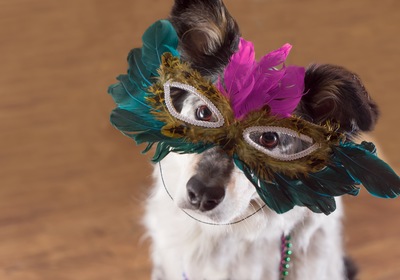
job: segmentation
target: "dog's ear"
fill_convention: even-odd
[[[228,63],[231,56],[237,49],[240,36],[238,26],[234,19],[230,15],[222,1],[223,0],[176,0],[171,13],[170,20],[174,26],[180,39],[179,44],[179,48],[182,60],[189,62],[193,68],[199,71],[202,75],[211,77],[217,75]]]
[[[318,124],[330,121],[336,122],[340,124],[340,131],[347,134],[349,137],[356,136],[359,132],[372,130],[377,120],[379,113],[377,105],[371,98],[362,83],[358,75],[347,70],[343,67],[326,64],[324,65],[312,65],[306,70],[305,81],[305,93],[295,111],[295,115],[299,115]]]

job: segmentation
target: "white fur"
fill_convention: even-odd
[[[263,205],[254,188],[241,171],[235,168],[234,174],[226,187],[225,199],[214,210],[203,212],[193,210],[187,200],[186,183],[193,174],[199,155],[185,155],[171,154],[161,162],[163,178],[160,174],[160,168],[157,163],[154,171],[155,185],[152,193],[147,202],[144,222],[152,241],[152,257],[154,265],[152,280],[176,280],[183,279],[183,273],[191,280],[237,279],[242,280],[279,280],[280,240],[282,234],[291,234],[293,246],[292,260],[290,264],[288,280],[321,280],[325,279],[338,280],[345,279],[341,235],[341,227],[342,205],[341,200],[337,199],[337,210],[328,216],[313,213],[304,207],[297,207],[284,214],[277,214],[266,207],[252,216],[237,224],[229,225],[210,225],[198,222],[188,215],[203,221],[219,224],[225,224],[236,221],[253,213]],[[173,199],[168,194],[164,187],[163,180]]]

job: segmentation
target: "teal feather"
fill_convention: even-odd
[[[294,208],[295,204],[289,197],[286,193],[285,190],[278,185],[261,180],[259,182],[250,180],[256,188],[257,192],[260,197],[268,206],[279,214],[284,213]]]
[[[145,154],[146,153],[153,147],[154,143],[155,142],[152,142],[148,143],[146,147],[142,152],[142,154]]]
[[[171,152],[184,153],[199,153],[204,151],[211,146],[200,143],[196,144],[189,143],[182,138],[177,139],[168,137],[161,133],[162,128],[165,124],[157,120],[152,113],[153,107],[148,104],[146,99],[149,95],[148,88],[154,82],[154,78],[158,76],[158,72],[161,62],[161,57],[165,52],[169,52],[176,56],[180,56],[176,49],[178,45],[178,37],[171,23],[166,20],[161,20],[149,27],[142,37],[143,44],[142,48],[138,48],[131,50],[128,56],[128,75],[121,75],[117,78],[119,82],[110,86],[108,91],[114,100],[118,107],[112,111],[110,118],[112,124],[125,135],[131,138],[138,144],[147,143],[143,153],[148,152],[157,142],[157,145],[153,159],[153,162],[158,162]]]
[[[234,156],[234,161],[237,167],[242,170],[245,175],[249,181],[253,184],[257,191],[260,197],[266,204],[270,208],[280,214],[288,211],[292,209],[295,205],[295,204],[285,189],[278,185],[268,182],[259,179],[256,174],[254,174],[248,166],[235,155]]]
[[[292,180],[278,173],[276,173],[274,177],[274,181],[283,188],[287,190],[291,198],[296,205],[303,206],[307,207],[314,212],[319,213],[323,213],[327,215],[331,213],[336,209],[336,205],[335,201],[333,197],[328,195],[322,195],[315,192],[300,180]]]
[[[149,105],[148,105],[145,99],[148,93],[139,88],[137,84],[130,82],[128,75],[121,75],[116,78],[120,82],[110,86],[108,91],[111,95],[118,107],[127,110],[134,112],[134,111],[139,112],[144,110],[146,117],[153,108]],[[155,117],[149,116],[153,119]]]
[[[308,207],[312,212],[330,214],[336,209],[336,204],[332,195],[315,192],[311,187],[299,180],[292,180],[280,174],[275,174],[274,182],[269,182],[259,179],[257,175],[250,170],[251,169],[234,154],[234,161],[236,165],[245,175],[248,179],[255,187],[261,199],[273,210],[280,214],[291,210],[295,205]]]
[[[333,148],[333,152],[338,159],[348,171],[352,177],[359,181],[370,193],[378,197],[387,198],[396,198],[400,193],[400,177],[391,169],[389,165],[377,157],[374,153],[375,150],[372,143],[363,142],[362,144],[356,144],[352,142],[345,142],[347,143],[342,143],[338,146]]]
[[[359,191],[359,187],[354,186],[359,183],[351,177],[343,166],[335,165],[331,165],[318,172],[314,173],[310,173],[305,176],[300,178],[300,180],[315,192],[322,195],[335,196],[340,196],[344,194],[358,195]]]
[[[151,161],[155,163],[160,161],[164,158],[171,152],[182,154],[189,153],[201,153],[208,149],[212,147],[212,145],[199,143],[195,144],[189,142],[185,142],[184,139],[174,139],[170,138],[166,140],[158,143],[155,153]]]
[[[149,143],[143,151],[143,153],[147,153],[156,142],[157,146],[152,161],[156,163],[160,161],[171,152],[180,153],[200,153],[211,147],[211,145],[206,145],[201,143],[195,144],[188,142],[181,138],[180,139],[170,138],[161,134],[162,123],[149,122],[142,118],[143,117],[132,112],[119,108],[115,108],[111,114],[111,123],[125,135],[135,140],[136,144]]]
[[[118,106],[122,106],[127,105],[130,103],[130,98],[131,98],[122,84],[123,83],[118,82],[109,86],[108,91],[109,95],[110,94],[114,101]],[[116,78],[119,80],[120,76]]]
[[[116,128],[122,132],[127,136],[133,138],[137,144],[140,144],[146,142],[152,143],[153,142],[163,141],[166,137],[162,135],[160,131],[163,123],[153,120],[148,120],[142,115],[123,109],[119,108],[115,108],[112,112],[110,118],[111,122]]]
[[[134,48],[136,49],[131,50],[129,54],[128,55],[128,65],[129,63],[128,74],[129,78],[132,83],[136,83],[141,89],[145,90],[152,84],[151,77],[151,73],[146,67],[142,60],[142,49],[138,48]]]
[[[153,75],[158,77],[157,71],[160,66],[161,62],[161,57],[163,53],[170,52],[174,56],[180,57],[177,50],[178,42],[178,37],[176,32],[174,28],[171,23],[167,20],[160,20],[155,23],[146,30],[142,37],[143,44],[142,51],[142,61],[145,62],[146,69]]]
[[[333,152],[330,165],[318,172],[306,174],[308,176],[301,176],[297,179],[290,179],[279,173],[274,174],[273,182],[267,182],[258,178],[256,174],[248,168],[246,164],[234,156],[235,164],[243,171],[245,175],[252,183],[255,187],[261,198],[269,207],[279,213],[283,213],[293,208],[294,205],[303,206],[307,207],[314,212],[329,214],[336,209],[335,196],[340,196],[345,194],[358,195],[360,189],[356,186],[362,183],[367,190],[374,195],[379,197],[392,198],[397,197],[400,193],[400,179],[389,166],[375,155],[376,151],[375,146],[371,143],[364,142],[360,144],[356,144],[348,142],[333,148]]]
[[[375,155],[377,155],[377,151],[375,145],[371,142],[363,141],[363,142],[359,144],[362,148],[367,150],[371,153]]]

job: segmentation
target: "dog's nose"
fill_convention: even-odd
[[[208,211],[214,209],[223,199],[225,195],[225,190],[223,187],[215,186],[208,186],[194,176],[186,183],[188,198],[191,204],[201,211]]]

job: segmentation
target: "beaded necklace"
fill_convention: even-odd
[[[291,258],[292,252],[293,254],[292,247],[291,238],[290,234],[288,235],[282,235],[281,240],[281,252],[280,273],[280,280],[285,280],[286,278],[289,274],[289,270]]]

